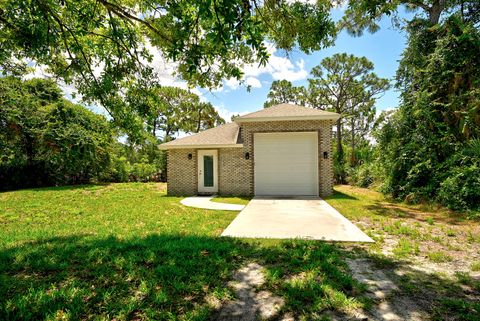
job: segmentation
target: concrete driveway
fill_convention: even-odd
[[[223,232],[222,236],[253,238],[291,239],[295,238],[334,241],[361,242],[373,242],[373,240],[322,199],[314,197],[297,197],[287,198],[265,197],[254,197]]]

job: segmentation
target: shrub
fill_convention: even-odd
[[[371,186],[375,180],[373,168],[373,163],[365,163],[358,166],[350,168],[348,172],[348,182],[354,185],[365,188]]]
[[[445,180],[440,184],[440,188],[438,194],[438,199],[441,204],[451,209],[455,210],[480,209],[480,167],[474,164],[469,166],[456,167],[450,170]]]
[[[110,167],[105,171],[101,177],[101,181],[108,182],[129,182],[129,175],[131,166],[125,157],[119,157],[115,156],[112,157]]]
[[[133,181],[139,181],[144,182],[153,180],[157,173],[158,172],[156,167],[152,164],[141,162],[140,163],[136,163],[132,165],[130,173],[130,180]]]

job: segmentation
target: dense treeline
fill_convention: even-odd
[[[62,184],[71,184],[87,182],[91,179],[99,177],[109,164],[114,138],[114,132],[104,117],[62,98],[62,93],[54,82],[36,79],[24,81],[10,77],[0,79],[0,189],[7,189],[28,186],[40,186]]]
[[[433,27],[426,21],[418,19],[409,24],[409,43],[403,55],[397,75],[397,87],[402,91],[401,104],[394,113],[385,117],[376,133],[378,144],[378,161],[383,168],[383,191],[398,198],[416,201],[435,199],[446,206],[456,209],[480,208],[480,31],[470,23],[461,19],[458,15],[454,15],[441,24]]]
[[[377,120],[371,134],[377,144],[364,145],[364,160],[362,165],[350,169],[349,179],[351,183],[366,187],[376,185],[385,193],[398,199],[416,203],[434,201],[455,210],[480,210],[480,33],[476,15],[471,19],[457,11],[442,22],[434,25],[427,19],[416,18],[408,24],[408,43],[397,71],[396,86],[401,94],[401,102],[397,109],[381,114]]]
[[[115,182],[164,180],[166,172],[166,154],[158,149],[158,144],[164,140],[168,140],[179,131],[191,132],[214,126],[223,121],[209,104],[199,102],[198,96],[177,88],[165,87],[158,89],[154,104],[143,103],[143,113],[136,115],[139,129],[133,140],[125,137],[105,116],[93,112],[81,105],[73,103],[63,97],[63,93],[53,81],[44,79],[23,80],[13,77],[2,77],[0,81],[0,190],[30,187],[75,184],[94,182]],[[154,135],[159,129],[165,134],[160,138]],[[199,113],[196,103],[204,113]],[[170,95],[161,96],[162,92]]]

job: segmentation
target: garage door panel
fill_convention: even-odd
[[[254,134],[255,186],[255,195],[318,195],[318,136],[316,132],[294,132],[292,133],[258,133]]]

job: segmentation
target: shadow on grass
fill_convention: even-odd
[[[6,300],[0,307],[0,319],[17,320],[40,320],[65,316],[70,319],[89,319],[95,317],[110,319],[167,319],[176,315],[184,315],[194,319],[205,319],[209,312],[204,303],[206,294],[225,296],[225,281],[229,279],[233,270],[239,266],[244,248],[238,241],[197,236],[153,235],[143,238],[123,240],[112,237],[101,239],[97,239],[87,236],[79,236],[49,239],[25,244],[5,250],[0,253],[0,297]]]
[[[365,208],[366,209],[373,212],[378,215],[386,217],[397,218],[406,218],[415,220],[425,222],[429,219],[433,219],[434,221],[441,222],[448,224],[455,225],[465,224],[466,215],[460,213],[452,212],[444,212],[440,213],[432,212],[426,212],[422,210],[411,208],[405,207],[403,204],[397,203],[393,202],[376,202],[372,205],[366,205]]]
[[[188,235],[153,235],[142,238],[120,239],[114,237],[100,238],[89,235],[53,238],[17,245],[0,251],[0,319],[11,320],[75,319],[198,320],[210,320],[217,314],[210,303],[212,299],[222,301],[231,298],[231,293],[226,284],[231,278],[234,271],[248,262],[256,261],[265,267],[266,281],[264,288],[286,299],[281,312],[291,312],[298,318],[315,319],[329,311],[340,315],[353,308],[370,306],[365,294],[366,287],[353,279],[344,260],[346,253],[335,244],[309,241],[288,241],[267,245],[233,239]],[[455,308],[447,307],[447,312],[456,311],[458,305],[465,301],[456,301],[455,291],[459,291],[459,286],[444,284],[442,280],[416,271],[411,280],[420,280],[426,291],[431,289],[424,284],[436,284],[434,292],[440,300],[447,297]],[[405,285],[411,295],[415,294],[411,286]],[[382,263],[390,268],[396,263]],[[444,287],[446,292],[437,290],[438,286]],[[473,308],[469,304],[465,309],[469,311]]]
[[[332,194],[324,199],[327,200],[357,200],[359,199],[355,197],[338,191],[336,190],[334,190]]]
[[[480,310],[480,278],[475,278],[465,273],[456,273],[452,276],[448,277],[444,275],[431,272],[431,273],[416,269],[407,261],[397,260],[378,254],[369,253],[361,248],[355,248],[356,258],[367,259],[375,269],[367,271],[367,275],[375,274],[375,270],[380,270],[398,286],[399,290],[386,298],[386,302],[392,307],[393,312],[408,320],[413,318],[416,312],[422,311],[433,320],[479,320]],[[374,312],[375,307],[371,307]],[[413,303],[409,306],[408,302]]]
[[[307,268],[314,268],[329,277],[321,283],[340,292],[350,293],[355,284],[345,271],[336,246],[331,244],[295,241],[283,242],[274,246],[261,246],[257,243],[240,241],[236,239],[186,235],[152,235],[144,238],[120,239],[114,237],[100,238],[90,235],[67,236],[24,243],[0,251],[0,319],[15,320],[74,319],[144,319],[173,320],[177,319],[206,320],[216,315],[214,308],[207,303],[213,298],[221,301],[231,298],[231,293],[226,284],[231,279],[233,272],[248,261],[257,261],[261,264],[273,264],[275,270],[282,269],[284,273],[295,273]],[[323,298],[324,288],[316,287],[314,293],[318,298],[307,298],[301,289],[288,289],[287,306],[297,307],[289,301],[308,300],[303,304],[308,306]]]

